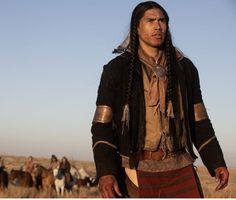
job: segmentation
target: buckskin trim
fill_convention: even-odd
[[[213,136],[205,142],[199,147],[198,152],[199,152],[208,144],[214,139],[217,137],[215,136]]]
[[[97,106],[93,120],[93,123],[99,122],[100,123],[110,123],[112,121],[113,115],[112,109],[108,106],[104,105],[101,105]]]
[[[200,121],[206,119],[208,119],[208,116],[204,103],[199,103],[194,105],[194,109],[195,121]]]
[[[98,141],[93,145],[93,149],[99,144],[105,144],[115,149],[117,149],[117,147],[113,144],[109,142],[105,141]]]

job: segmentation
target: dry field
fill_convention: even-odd
[[[215,192],[215,188],[217,184],[214,178],[210,177],[207,171],[204,167],[198,167],[197,171],[199,175],[201,181],[204,194],[206,198],[236,198],[236,168],[229,168],[230,174],[230,179],[228,187],[221,191]],[[48,198],[47,194],[41,191],[40,192],[33,188],[25,188],[19,187],[9,184],[8,190],[4,191],[0,191],[0,198],[40,198]],[[88,188],[84,187],[81,187],[78,192],[71,194],[66,193],[64,197],[67,198],[98,198],[100,197],[98,192],[97,187]],[[27,158],[28,157],[10,156],[4,156],[4,159],[7,171],[10,172],[11,169],[18,169],[23,165]],[[87,171],[90,176],[95,177],[96,173],[95,171],[95,167],[93,162],[82,161],[70,160],[73,165],[79,169],[83,167]],[[35,158],[36,162],[41,164],[46,167],[49,166],[49,159],[43,158]],[[51,197],[56,197],[56,193],[54,190]]]
[[[230,177],[228,186],[223,190],[219,191],[215,191],[215,186],[216,188],[217,184],[215,181],[215,178],[212,178],[205,167],[198,167],[198,170],[197,170],[201,183],[204,195],[207,198],[236,198],[236,168],[229,168]]]

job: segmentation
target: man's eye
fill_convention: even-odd
[[[148,20],[147,18],[147,22],[152,22],[156,20],[154,19],[149,18]]]
[[[158,20],[161,22],[166,22],[165,18],[162,18]]]

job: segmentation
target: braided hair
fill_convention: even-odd
[[[170,35],[169,29],[166,34],[165,51],[166,58],[167,74],[168,81],[167,90],[167,101],[171,101],[173,105],[175,111],[176,104],[177,98],[177,84],[175,84],[177,80],[175,68],[174,66],[175,66],[177,62],[176,57],[175,47],[173,46],[171,38],[171,33]]]
[[[166,58],[167,72],[168,83],[167,88],[167,102],[170,101],[172,102],[174,107],[175,107],[175,92],[175,85],[176,77],[174,67],[176,62],[175,49],[172,43],[171,35],[169,29],[168,25],[169,23],[169,17],[167,13],[163,7],[157,3],[153,1],[147,1],[137,5],[133,11],[131,18],[130,29],[130,43],[129,47],[131,54],[131,59],[129,71],[129,77],[127,87],[126,100],[126,104],[129,104],[131,95],[133,78],[133,73],[135,65],[138,59],[138,55],[139,39],[137,29],[139,25],[141,19],[144,15],[145,12],[150,9],[160,9],[163,13],[165,17],[167,24],[167,30],[165,40],[163,46],[163,48],[165,51]]]

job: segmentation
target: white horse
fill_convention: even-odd
[[[77,179],[78,173],[78,169],[76,167],[72,166],[71,165],[70,171],[70,175],[71,173],[72,177],[76,177]]]
[[[70,173],[72,175],[72,179],[71,183],[70,183],[72,187],[72,191],[75,192],[79,192],[80,187],[82,186],[86,186],[88,188],[92,186],[96,186],[97,184],[96,180],[93,178],[89,176],[89,175],[84,168],[80,168],[79,171],[75,166],[71,166]]]
[[[62,174],[62,170],[58,167],[57,167],[53,169],[53,174],[55,179],[54,182],[58,197],[59,196],[64,196],[65,181],[65,177],[63,173]]]
[[[80,168],[78,171],[79,175],[78,173],[78,181],[79,185],[83,186],[87,186],[88,188],[94,186],[98,185],[97,184],[96,178],[95,180],[94,178],[89,176],[89,175],[85,170],[84,168]]]
[[[70,171],[70,173],[72,177],[72,181],[70,182],[71,186],[71,192],[76,193],[80,192],[79,191],[79,188],[77,183],[78,177],[78,170],[75,166],[71,166]]]
[[[88,177],[89,179],[89,176],[87,172],[86,172],[84,168],[80,168],[78,172],[79,173],[79,177],[80,179],[84,179]]]
[[[75,191],[79,191],[79,187],[81,186],[85,186],[90,187],[92,182],[91,178],[85,170],[84,168],[80,168],[79,171],[76,167],[72,166],[71,165],[70,174],[71,174],[73,179],[71,183],[72,185],[72,190]]]

